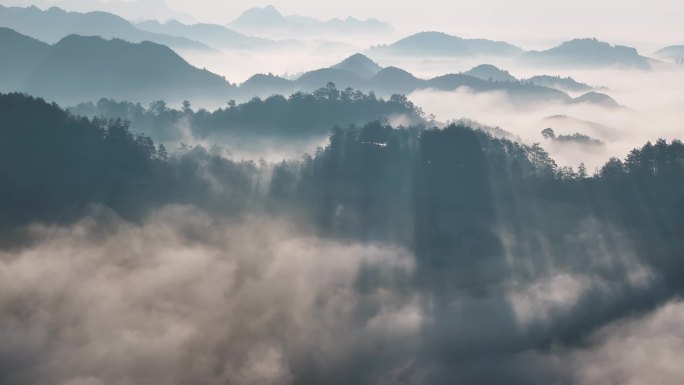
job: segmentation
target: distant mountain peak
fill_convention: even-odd
[[[356,53],[350,56],[346,59],[344,60],[363,60],[371,62],[373,61],[365,55],[360,53]]]
[[[563,42],[558,48],[561,49],[575,49],[579,50],[596,49],[610,49],[619,48],[626,49],[635,53],[638,51],[635,48],[618,45],[612,45],[607,42],[601,41],[595,38],[579,38]]]
[[[621,107],[614,99],[609,96],[605,94],[591,91],[584,94],[574,99],[573,98],[573,103],[588,103],[610,108],[617,108]]]
[[[494,65],[490,64],[481,64],[472,68],[471,70],[482,69],[498,71],[502,71],[501,69]]]
[[[369,79],[372,77],[382,69],[376,62],[364,55],[359,53],[357,53],[345,59],[341,62],[330,67],[333,68],[343,70],[354,73],[355,74],[362,78]]]
[[[266,6],[262,9],[265,11],[272,13],[280,14],[279,11],[272,5],[270,4]]]
[[[411,36],[437,36],[454,37],[458,37],[456,36],[447,34],[447,33],[439,31],[423,31],[416,33]]]
[[[656,52],[655,55],[661,58],[675,61],[675,62],[680,64],[684,64],[684,45],[672,45],[674,46],[669,46],[661,49]]]
[[[518,80],[507,71],[501,69],[491,64],[481,64],[463,73],[467,75],[490,81],[509,82],[514,82]]]
[[[281,22],[284,20],[284,16],[272,5],[268,5],[262,8],[258,7],[254,7],[246,10],[232,23],[241,24],[245,23],[248,24],[268,24],[276,22]]]
[[[328,20],[321,20],[307,16],[291,15],[282,15],[272,4],[262,8],[256,7],[245,10],[238,18],[226,25],[244,33],[260,36],[265,33],[271,36],[278,36],[282,38],[284,34],[294,36],[306,36],[319,33],[347,34],[387,32],[393,29],[389,24],[374,19],[360,20],[350,16],[343,18],[335,18]]]
[[[403,81],[410,80],[408,81],[420,80],[411,73],[404,69],[393,66],[389,66],[384,68],[375,75],[374,78],[376,80],[381,79],[386,80],[399,81]]]

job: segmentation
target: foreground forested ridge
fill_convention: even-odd
[[[569,347],[584,344],[589,333],[615,319],[646,310],[681,295],[684,270],[684,146],[681,141],[647,143],[622,160],[612,158],[594,175],[558,167],[540,147],[522,145],[456,124],[440,130],[417,126],[395,129],[381,122],[331,129],[328,146],[300,159],[275,164],[231,161],[197,146],[169,152],[146,137],[134,135],[125,121],[79,118],[41,100],[17,94],[0,95],[0,174],[4,183],[0,198],[3,234],[20,231],[31,222],[68,223],[86,215],[92,205],[104,205],[128,220],[141,221],[155,208],[171,204],[190,204],[218,218],[260,213],[275,216],[315,229],[324,238],[403,246],[414,255],[416,269],[412,276],[389,285],[384,270],[368,266],[359,271],[354,295],[371,298],[357,311],[362,323],[373,318],[378,305],[373,296],[387,291],[409,296],[416,293],[428,299],[419,348],[407,354],[418,377],[406,383],[452,383],[453,379],[482,383],[545,383],[557,381],[554,373],[531,373],[521,369],[520,362],[510,357],[522,352],[551,350],[559,343]],[[288,363],[295,383],[379,383],[378,374],[402,364],[384,345],[375,350],[367,346],[348,350],[334,370],[317,361],[315,351],[296,351],[298,359]],[[501,290],[520,281],[533,281],[556,271],[564,271],[567,277],[590,275],[590,281],[581,281],[583,293],[572,308],[551,310],[539,319],[522,312]],[[16,247],[16,238],[3,237],[4,247]],[[478,321],[475,326],[464,321],[464,314]],[[10,384],[15,373],[3,366]],[[513,319],[524,319],[526,327],[520,327]]]
[[[221,174],[220,180],[223,184],[234,177],[247,179],[232,184],[234,188],[247,189],[246,194],[250,193],[252,177],[256,170],[254,162],[236,163],[213,156],[201,148],[187,148],[171,157],[163,145],[156,146],[150,138],[132,134],[129,123],[120,119],[83,118],[71,115],[54,104],[19,94],[0,95],[0,126],[2,130],[2,140],[0,144],[0,164],[3,183],[2,196],[2,217],[0,224],[4,227],[36,220],[72,220],[81,215],[89,204],[104,204],[126,217],[135,218],[144,213],[146,207],[173,202],[182,202],[197,199],[195,203],[211,201],[208,176],[198,169],[210,173],[213,168]],[[230,204],[239,204],[237,194],[231,194]]]

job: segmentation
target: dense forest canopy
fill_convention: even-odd
[[[625,160],[611,159],[593,177],[584,169],[559,168],[540,147],[523,145],[462,126],[426,130],[420,126],[394,129],[379,121],[364,125],[332,129],[328,145],[314,155],[273,165],[271,180],[259,188],[269,193],[258,199],[309,213],[321,229],[345,236],[406,242],[413,228],[436,236],[430,225],[458,229],[461,221],[471,232],[473,222],[484,221],[483,230],[496,224],[529,231],[535,224],[513,225],[533,218],[516,211],[534,206],[543,217],[539,224],[557,223],[569,231],[577,224],[569,219],[594,215],[631,228],[644,226],[657,217],[662,228],[648,227],[648,236],[672,237],[682,228],[684,147],[680,141],[650,143],[632,151]],[[162,144],[158,146],[148,137],[131,133],[129,123],[120,119],[84,118],[72,115],[53,104],[19,94],[5,94],[0,102],[2,125],[3,202],[6,226],[13,220],[59,219],[74,209],[92,203],[105,204],[125,215],[139,212],[139,205],[168,203],[176,201],[204,204],[210,202],[239,207],[239,199],[252,199],[260,173],[269,166],[247,162],[236,163],[198,147],[186,147],[169,154]],[[364,95],[348,100],[334,89],[328,89],[329,95],[294,95],[289,99],[273,98],[213,112],[178,111],[165,108],[147,110],[138,105],[100,101],[100,109],[123,108],[123,116],[136,122],[157,121],[167,115],[172,120],[185,112],[208,128],[217,121],[235,121],[266,115],[258,112],[278,105],[303,109],[311,104],[328,106],[332,112],[337,104],[357,104],[394,107],[399,111],[415,109],[404,101],[381,102]],[[226,184],[229,197],[208,199],[212,189],[204,172],[211,172],[213,183]],[[440,242],[421,240],[422,235],[414,234],[417,238],[408,243],[416,246]],[[661,246],[681,247],[680,240],[669,238]],[[440,217],[421,218],[423,214],[432,212]],[[566,216],[568,206],[574,214]],[[323,120],[323,114],[311,120]]]
[[[394,129],[381,120],[362,125],[335,126],[329,133],[329,142],[324,148],[299,160],[286,160],[272,165],[271,180],[259,188],[274,202],[299,203],[321,221],[323,228],[351,231],[358,237],[376,234],[390,238],[390,229],[379,230],[383,225],[410,228],[415,218],[408,216],[405,223],[388,217],[394,213],[411,211],[421,196],[432,204],[442,199],[453,201],[473,199],[467,206],[479,213],[496,203],[498,220],[514,220],[512,202],[523,200],[540,204],[572,205],[583,212],[635,225],[638,217],[664,205],[657,217],[675,226],[683,204],[684,145],[678,139],[668,143],[661,139],[634,150],[623,160],[612,158],[593,176],[581,165],[578,170],[558,166],[541,147],[524,145],[461,125],[452,125],[444,129],[427,129],[422,125]],[[107,204],[124,213],[137,211],[133,205],[150,200],[160,204],[186,198],[177,190],[202,185],[200,167],[209,165],[220,183],[245,182],[231,187],[231,191],[243,190],[250,195],[261,168],[271,167],[250,162],[235,163],[198,146],[182,146],[170,154],[163,144],[156,145],[150,137],[132,133],[131,122],[151,126],[186,116],[198,122],[199,132],[221,127],[219,121],[259,129],[276,126],[275,119],[262,111],[278,110],[296,121],[283,120],[283,129],[322,130],[316,123],[332,118],[324,115],[302,118],[296,112],[312,105],[326,107],[331,114],[343,115],[347,105],[365,105],[373,112],[383,109],[419,114],[416,107],[399,97],[384,101],[359,93],[348,99],[345,93],[329,88],[313,95],[295,94],[288,99],[276,97],[213,111],[171,110],[160,101],[147,109],[139,105],[102,100],[97,106],[83,105],[68,112],[53,103],[20,94],[1,94],[2,144],[5,213],[27,216],[94,203]],[[87,111],[88,107],[96,108],[93,119],[72,114]],[[455,207],[442,210],[415,209],[419,211],[453,212]],[[245,175],[231,179],[235,176],[224,167]],[[478,207],[474,202],[489,202],[486,206]],[[339,206],[351,214],[340,215]],[[153,128],[138,131],[156,133]],[[394,233],[394,239],[407,239]],[[363,226],[379,227],[374,231]],[[467,193],[465,187],[477,190]]]
[[[287,97],[276,95],[263,99],[256,97],[245,103],[238,104],[230,100],[225,107],[210,112],[204,109],[193,110],[190,101],[184,101],[182,109],[173,109],[163,101],[156,101],[145,107],[140,104],[103,99],[96,103],[83,103],[69,109],[73,114],[91,117],[120,118],[130,121],[134,129],[158,141],[165,142],[176,142],[183,139],[185,134],[183,127],[188,126],[195,137],[215,139],[237,137],[257,139],[262,138],[275,138],[285,141],[295,140],[327,135],[328,131],[336,125],[362,124],[366,122],[381,119],[394,119],[411,124],[423,122],[423,111],[402,95],[394,95],[387,99],[379,98],[372,93],[365,93],[349,88],[339,91],[333,83],[328,84],[312,93],[297,92]]]
[[[408,354],[428,383],[448,383],[452,378],[496,384],[504,377],[515,383],[544,383],[544,378],[521,372],[513,357],[523,351],[546,351],[557,345],[580,346],[588,333],[626,315],[650,309],[682,294],[684,266],[684,143],[660,140],[633,150],[625,159],[612,158],[593,176],[581,165],[577,170],[558,167],[543,149],[492,136],[484,131],[456,124],[440,129],[414,125],[394,129],[384,121],[332,127],[326,147],[300,158],[273,163],[231,160],[199,146],[185,146],[171,152],[137,130],[163,137],[163,123],[185,116],[195,121],[200,133],[221,129],[222,124],[252,122],[250,126],[278,136],[276,119],[283,118],[283,130],[319,130],[354,107],[365,117],[388,111],[419,114],[417,108],[399,97],[385,101],[328,87],[313,95],[297,94],[287,98],[276,97],[213,111],[171,110],[160,102],[150,107],[102,100],[97,106],[83,105],[69,112],[39,99],[20,94],[0,94],[0,175],[3,181],[0,204],[3,249],[30,247],[30,223],[69,225],[89,215],[93,207],[103,207],[132,223],[142,223],[157,209],[174,205],[192,206],[214,220],[262,215],[279,218],[311,230],[323,239],[374,245],[393,245],[410,251],[416,269],[410,273],[363,265],[352,289],[362,302],[353,317],[362,324],[379,315],[378,293],[392,293],[402,298],[424,297],[430,305],[420,306],[431,327],[420,330],[420,346]],[[377,383],[379,373],[404,361],[382,355],[388,346],[379,341],[377,349],[360,344],[335,361],[345,369],[341,374],[318,359],[315,350],[296,351],[300,358],[288,364],[297,383]],[[515,282],[541,279],[560,270],[570,277],[590,272],[599,285],[587,284],[573,308],[529,320],[504,289]],[[638,265],[655,273],[648,284],[632,278],[634,267],[616,258],[628,249]],[[472,325],[463,320],[464,308],[479,319],[489,313],[489,321],[474,328],[494,337],[473,340]],[[379,357],[386,359],[382,364],[365,366],[353,357]],[[514,318],[539,326],[535,329],[518,327]],[[211,239],[216,235],[191,233],[190,239]],[[498,372],[480,369],[499,361]],[[322,113],[299,118],[308,109]],[[97,115],[88,119],[75,113]]]

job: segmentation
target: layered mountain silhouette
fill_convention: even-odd
[[[276,94],[287,95],[299,91],[312,92],[333,82],[338,89],[352,88],[363,91],[373,91],[379,96],[388,97],[394,94],[404,94],[423,89],[451,91],[464,87],[475,93],[501,91],[506,92],[512,102],[520,104],[555,102],[566,103],[588,103],[613,108],[618,104],[607,95],[591,92],[574,99],[559,90],[509,78],[504,81],[489,79],[491,74],[508,74],[493,66],[479,66],[465,73],[444,75],[428,79],[421,79],[404,70],[394,67],[383,68],[366,56],[356,54],[330,67],[310,71],[293,80],[272,75],[256,74],[238,87],[231,85],[221,76],[193,67],[168,47],[150,42],[130,43],[119,39],[107,40],[97,37],[68,36],[52,46],[3,27],[0,31],[0,47],[11,54],[0,57],[2,91],[22,91],[67,103],[73,103],[98,99],[104,97],[145,102],[160,99],[171,101],[189,100],[214,102],[232,99],[247,100],[256,96],[267,97]],[[467,74],[488,76],[487,80]]]
[[[651,68],[650,61],[647,57],[641,56],[635,48],[618,45],[614,45],[594,39],[578,39],[567,41],[556,47],[542,51],[533,51],[527,52],[521,57],[524,63],[535,65],[558,67],[591,68],[604,67],[632,68],[637,69],[648,70]]]
[[[302,35],[314,33],[319,34],[374,34],[391,32],[393,28],[390,24],[374,19],[360,20],[350,17],[343,19],[336,18],[324,21],[309,17],[293,15],[283,16],[274,6],[270,5],[263,8],[256,7],[246,10],[235,20],[227,25],[228,27],[244,33],[260,36],[265,35],[291,34]]]
[[[5,0],[4,3],[8,6],[27,6],[27,4],[34,5],[42,9],[47,9],[53,7],[58,7],[65,10],[79,12],[88,12],[99,11],[114,14],[129,20],[147,19],[164,20],[176,19],[188,23],[195,22],[194,18],[186,13],[176,10],[171,7],[163,0],[109,0],[105,1],[97,0]]]
[[[177,49],[211,50],[208,46],[199,42],[182,37],[168,35],[146,31],[137,28],[128,21],[118,16],[104,12],[94,12],[82,13],[65,11],[59,8],[53,7],[43,11],[36,7],[23,8],[19,7],[6,7],[0,6],[0,26],[10,28],[18,32],[38,39],[48,43],[55,43],[64,37],[72,34],[86,36],[99,36],[106,39],[118,38],[133,42],[148,41],[165,45]]]
[[[565,92],[574,92],[572,93],[595,91],[595,87],[579,82],[570,77],[563,78],[558,76],[539,75],[526,79],[519,79],[508,72],[490,64],[481,64],[463,73],[464,74],[484,80],[498,82],[516,82],[520,81]]]
[[[107,97],[147,102],[159,99],[178,101],[189,98],[196,100],[213,100],[229,96],[233,87],[223,78],[210,72],[193,67],[168,47],[151,42],[131,43],[118,39],[106,40],[99,37],[87,37],[70,35],[51,45],[39,41],[6,28],[0,28],[0,47],[13,55],[0,55],[0,87],[4,91],[21,91],[66,103],[73,103]]]
[[[369,52],[378,55],[413,56],[430,56],[451,57],[484,55],[497,56],[518,56],[524,51],[520,48],[505,42],[495,41],[483,39],[466,39],[450,35],[440,32],[420,32],[397,41],[391,44],[371,47]]]
[[[563,103],[592,103],[611,108],[618,105],[610,96],[594,92],[590,92],[574,99],[561,90],[518,80],[507,72],[492,65],[478,66],[461,74],[448,74],[428,79],[421,79],[402,69],[395,67],[383,68],[369,58],[361,54],[356,54],[330,67],[306,72],[296,79],[290,80],[270,74],[259,74],[255,75],[239,86],[237,90],[240,99],[247,99],[254,96],[265,97],[275,94],[288,94],[298,91],[313,91],[324,86],[330,81],[340,89],[351,88],[364,91],[373,91],[379,96],[387,97],[393,94],[407,94],[417,90],[426,89],[445,91],[452,91],[465,86],[474,93],[502,91],[508,94],[512,102],[520,104],[541,103],[552,101]]]
[[[200,23],[194,24],[185,24],[175,20],[172,20],[162,23],[155,20],[149,20],[135,24],[136,27],[141,30],[154,33],[175,36],[180,36],[191,40],[198,41],[215,48],[230,49],[274,49],[289,44],[294,44],[294,42],[278,42],[262,38],[247,36],[220,25]]]
[[[661,49],[656,52],[656,56],[660,58],[671,60],[684,65],[684,45],[672,45],[674,46],[669,46]]]

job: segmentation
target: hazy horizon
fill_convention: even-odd
[[[684,24],[680,21],[684,12],[684,3],[671,0],[639,1],[601,1],[580,0],[565,3],[530,0],[512,2],[505,0],[487,0],[475,2],[451,2],[444,4],[438,0],[428,0],[416,3],[406,3],[397,8],[395,2],[387,0],[365,1],[353,0],[344,2],[326,1],[309,2],[305,0],[277,0],[241,1],[223,5],[212,0],[201,0],[190,2],[180,0],[165,0],[169,7],[192,17],[196,22],[228,24],[249,8],[273,6],[284,15],[306,16],[325,20],[336,18],[352,17],[363,20],[371,18],[391,23],[397,31],[392,37],[398,37],[422,31],[440,31],[466,38],[485,38],[495,40],[503,40],[520,45],[527,49],[539,49],[548,48],[562,41],[576,38],[593,37],[616,44],[634,45],[649,55],[655,50],[669,45],[684,44]],[[40,2],[29,0],[4,0],[7,5],[53,4],[57,6],[64,0],[44,0]],[[77,0],[80,6],[97,9],[99,0]],[[153,14],[141,14],[139,19],[153,19],[158,18]],[[376,41],[371,44],[387,43],[390,41]],[[133,4],[137,0],[122,0]],[[433,12],[438,7],[441,12]]]

